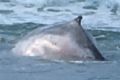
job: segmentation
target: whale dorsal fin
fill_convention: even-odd
[[[75,20],[80,26],[81,24],[81,22],[83,17],[81,16],[77,16],[79,17],[75,18]]]
[[[94,43],[91,37],[92,36],[88,31],[87,33],[86,28],[85,30],[81,24],[82,19],[83,17],[82,16],[79,16],[73,20],[75,21],[79,24],[79,28],[76,29],[76,30],[80,29],[79,30],[78,32],[80,32],[76,34],[80,34],[79,38],[78,36],[77,38],[77,42],[81,45],[85,47],[88,47],[93,53],[93,54],[97,60],[105,60],[103,56],[102,56],[100,52],[97,48],[97,47]]]

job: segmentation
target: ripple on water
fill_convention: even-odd
[[[12,0],[0,0],[0,2],[10,2]]]
[[[15,11],[11,10],[0,10],[0,14],[4,14],[4,15],[13,13]]]

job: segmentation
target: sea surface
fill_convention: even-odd
[[[0,0],[0,80],[120,80],[120,1],[118,0]],[[38,57],[29,57],[17,56],[11,52],[12,48],[14,48],[15,44],[21,40],[26,34],[35,29],[39,27],[42,27],[47,25],[56,24],[60,22],[63,22],[71,20],[78,16],[79,15],[83,15],[82,26],[90,32],[97,41],[97,44],[100,51],[101,51],[103,56],[108,60],[106,61],[74,61],[68,62],[62,61],[58,61],[42,60]]]

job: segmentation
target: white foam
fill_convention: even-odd
[[[60,22],[72,19],[76,16],[81,14],[84,15],[84,21],[81,21],[88,27],[119,27],[120,25],[119,20],[120,22],[120,1],[118,0],[86,0],[82,2],[78,2],[77,0],[64,0],[66,1],[60,0],[35,0],[37,1],[31,0],[23,0],[25,1],[19,0],[11,0],[11,2],[7,2],[7,3],[0,2],[0,10],[10,10],[14,11],[6,15],[0,13],[0,16],[2,16],[0,19],[0,24],[9,24],[18,23],[31,22],[45,24],[52,24],[58,22]],[[91,6],[94,8],[88,9],[83,7],[88,7],[86,6]],[[54,10],[59,10],[55,12]],[[49,9],[53,9],[53,11],[51,10]],[[73,3],[70,2],[73,1]],[[116,13],[115,14],[115,15],[112,14]],[[112,12],[110,11],[113,10]],[[94,9],[95,8],[97,9]],[[41,10],[38,10],[39,9]]]

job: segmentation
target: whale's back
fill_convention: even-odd
[[[16,44],[15,48],[13,48],[13,52],[21,54],[27,56],[39,56],[46,59],[56,59],[73,60],[104,60],[100,52],[97,48],[94,42],[87,31],[81,27],[81,21],[82,17],[80,16],[75,19],[74,20],[59,24],[50,26],[50,27],[39,28],[34,30],[24,37],[21,41]]]

